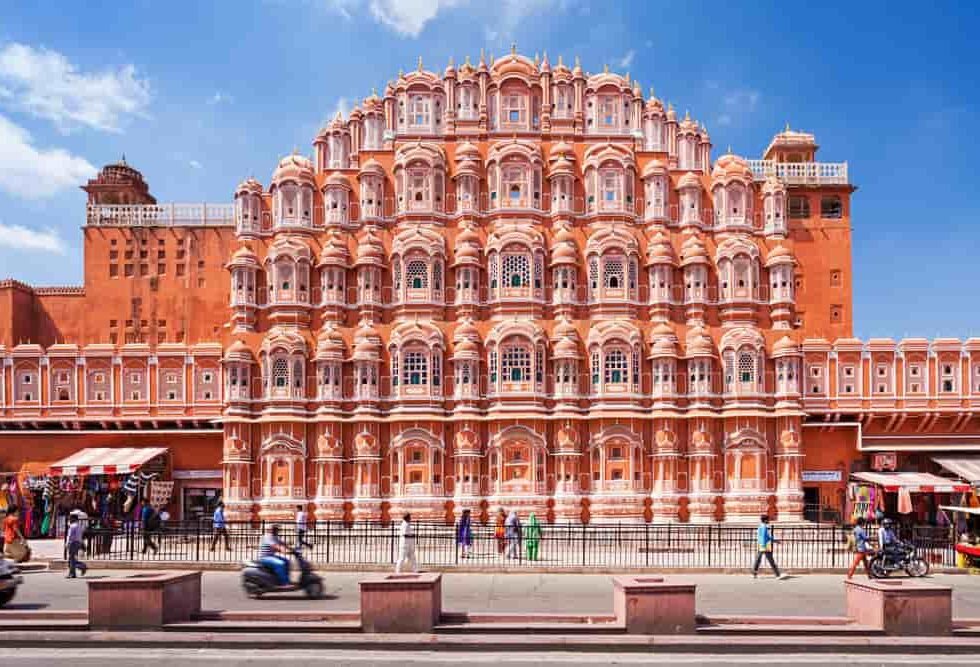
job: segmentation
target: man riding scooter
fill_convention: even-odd
[[[291,550],[280,538],[278,525],[269,525],[259,545],[258,562],[270,568],[276,575],[279,585],[286,585],[290,583],[289,576],[289,567]]]

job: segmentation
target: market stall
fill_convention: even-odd
[[[53,492],[59,498],[58,507],[64,510],[59,517],[63,520],[68,511],[82,511],[87,518],[87,525],[95,528],[108,528],[139,521],[142,504],[146,503],[158,508],[165,507],[171,500],[174,482],[170,480],[170,451],[164,447],[145,448],[86,448],[49,466],[47,472]]]
[[[970,484],[929,473],[907,472],[856,472],[851,474],[847,492],[847,515],[852,522],[861,517],[873,522],[883,515],[898,519],[903,524],[915,526],[948,526],[948,518],[939,509],[940,505],[959,503],[971,490]]]

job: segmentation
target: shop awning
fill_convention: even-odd
[[[980,507],[968,507],[948,506],[940,505],[939,509],[951,512],[958,513],[963,513],[973,515],[980,515]]]
[[[933,457],[933,461],[942,467],[963,479],[968,481],[975,486],[980,485],[980,457],[952,457],[943,456],[939,457]]]
[[[50,475],[79,475],[124,474],[132,473],[146,463],[158,456],[167,452],[168,448],[86,448],[50,466]]]
[[[893,473],[883,472],[858,472],[850,474],[852,478],[872,483],[880,486],[889,492],[896,492],[901,488],[905,488],[914,493],[939,493],[966,492],[970,490],[970,485],[929,473],[897,472]]]

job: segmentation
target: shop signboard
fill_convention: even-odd
[[[825,482],[838,483],[842,481],[842,473],[838,470],[814,470],[808,471],[804,470],[802,473],[802,482],[817,483]]]
[[[897,454],[894,452],[880,452],[872,455],[871,464],[872,471],[895,471],[897,468]]]

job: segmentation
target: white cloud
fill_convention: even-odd
[[[726,127],[734,125],[737,121],[757,111],[761,97],[759,92],[750,88],[723,89],[720,83],[716,81],[709,81],[705,84],[707,89],[713,93],[713,97],[720,97],[721,103],[714,121],[716,125]]]
[[[147,80],[139,78],[134,65],[128,64],[98,72],[82,72],[62,54],[56,51],[17,43],[9,43],[0,50],[0,101],[11,108],[51,121],[64,133],[80,127],[87,127],[105,131],[118,132],[125,117],[144,114],[150,99],[150,87]]]
[[[203,167],[202,163],[196,160],[192,159],[189,161],[189,165],[193,168],[198,170],[203,168]]]
[[[207,101],[207,105],[216,105],[222,103],[226,103],[231,104],[235,99],[230,95],[221,91],[216,91]]]
[[[623,57],[619,59],[617,63],[619,68],[622,69],[629,68],[633,62],[635,55],[635,50],[629,49]]]
[[[55,230],[51,229],[37,230],[18,225],[7,225],[0,222],[0,247],[10,248],[15,250],[40,251],[61,255],[65,255],[67,250],[66,245]]]
[[[327,8],[349,20],[366,9],[373,19],[403,37],[417,38],[429,23],[447,10],[462,6],[485,5],[477,0],[324,0]],[[485,20],[484,34],[488,42],[509,40],[525,18],[552,6],[563,12],[574,6],[578,0],[499,0],[495,3],[484,6],[491,9],[492,20]],[[587,5],[582,5],[582,11],[587,10]]]
[[[349,116],[351,109],[351,103],[349,98],[345,97],[340,97],[337,102],[333,110],[327,120],[328,122],[333,120],[339,112],[345,119]]]
[[[64,190],[78,187],[97,172],[95,167],[83,158],[76,156],[61,148],[39,148],[33,145],[29,132],[0,114],[0,189],[12,195],[32,199],[50,197]]]

